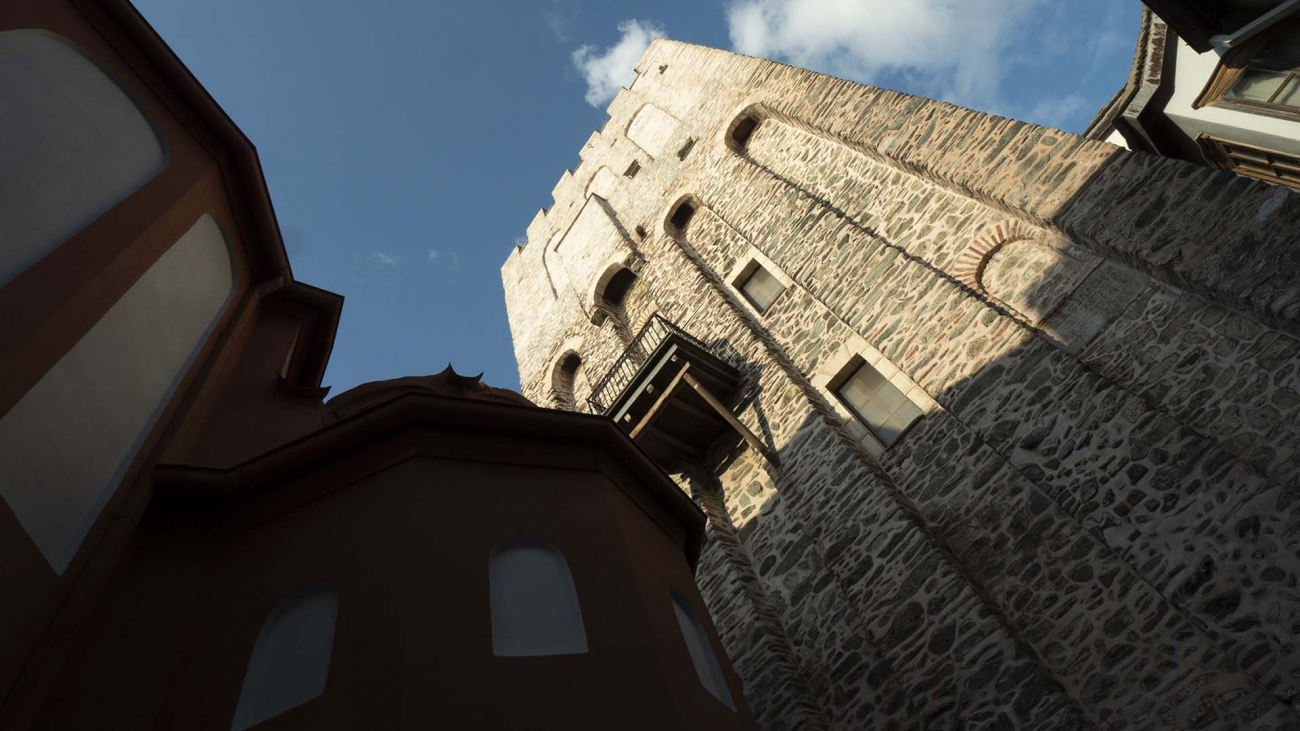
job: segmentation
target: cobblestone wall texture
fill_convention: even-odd
[[[1300,678],[1300,340],[1300,195],[1233,175],[1127,151],[1064,133],[717,50],[659,40],[642,57],[636,82],[613,101],[607,125],[592,136],[501,272],[523,388],[533,401],[578,409],[648,316],[659,311],[746,375],[737,414],[779,457],[779,467],[737,440],[721,440],[703,463],[671,467],[710,517],[709,539],[697,578],[762,729],[1295,729]],[[924,416],[887,451],[870,439],[814,374],[835,371],[869,350],[879,372],[920,388],[930,399]],[[790,283],[765,314],[758,314],[733,288],[733,272],[758,254]],[[600,290],[621,267],[637,274],[621,308],[602,304]],[[760,122],[744,147],[726,143],[735,121],[748,115]],[[583,364],[556,397],[558,363],[573,352]],[[682,199],[698,208],[683,231],[665,224]]]

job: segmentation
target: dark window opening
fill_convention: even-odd
[[[658,68],[659,73],[662,74],[667,70],[668,66],[667,64],[663,65],[660,65]]]
[[[571,376],[576,373],[581,365],[581,359],[579,355],[575,353],[571,353],[561,362],[561,371]]]
[[[760,314],[764,314],[784,289],[783,284],[770,272],[759,265],[755,265],[753,270],[738,286],[741,292]]]
[[[738,150],[743,150],[748,142],[759,123],[759,119],[753,116],[748,116],[740,121],[733,129],[731,135],[732,140]]]
[[[643,240],[647,237],[647,232],[645,228],[638,224],[635,228],[635,234],[639,240]]]
[[[625,171],[624,176],[630,178],[634,178],[637,174],[640,171],[641,167],[637,161],[633,161],[630,165]]]
[[[634,274],[628,269],[620,269],[608,282],[602,295],[605,302],[612,306],[620,306],[636,278]]]
[[[670,218],[670,222],[672,226],[679,230],[685,230],[695,213],[695,206],[689,202],[683,202],[674,212]]]
[[[684,160],[690,152],[695,144],[695,140],[692,138],[687,140],[683,147],[678,151],[677,156],[679,160]]]

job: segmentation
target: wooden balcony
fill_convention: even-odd
[[[729,408],[742,381],[738,369],[711,353],[706,345],[663,317],[655,314],[645,325],[594,389],[587,403],[590,412],[610,416],[649,456],[667,470],[679,459],[695,460],[703,457],[710,444],[728,432],[739,435],[762,453],[767,454],[765,447],[734,415]]]

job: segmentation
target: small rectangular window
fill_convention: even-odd
[[[684,161],[687,156],[690,152],[695,144],[695,140],[691,138],[679,149],[677,156],[680,160]]]
[[[638,161],[633,161],[625,171],[624,176],[630,179],[635,177],[641,168]]]
[[[754,269],[738,286],[741,292],[760,314],[765,313],[784,289],[782,283],[770,272],[760,265],[755,264]]]
[[[860,360],[848,367],[853,370],[832,391],[864,425],[887,447],[895,443],[909,426],[924,413],[899,389],[868,363]]]

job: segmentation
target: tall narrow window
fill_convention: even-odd
[[[570,411],[576,410],[575,386],[577,374],[582,364],[581,357],[576,353],[570,352],[560,360],[554,369],[552,379],[552,400],[555,408]]]
[[[532,541],[521,541],[500,545],[491,553],[489,570],[493,650],[496,656],[538,656],[587,653],[588,645],[579,604],[570,571],[562,554],[551,544]]]
[[[232,731],[247,729],[323,694],[329,671],[339,600],[337,592],[327,587],[312,587],[292,596],[280,605],[266,621],[256,641],[232,724]]]
[[[898,388],[873,367],[862,359],[855,359],[845,370],[847,374],[837,383],[832,383],[831,388],[835,394],[864,425],[887,447],[895,443],[907,428],[923,414],[922,410],[915,404]]]
[[[152,125],[120,85],[70,42],[44,30],[19,30],[0,32],[0,146],[0,235],[0,285],[12,279],[155,176],[165,166],[166,152]]]
[[[701,683],[709,692],[734,712],[735,706],[720,665],[709,637],[700,619],[688,601],[675,590],[670,590],[671,602],[689,654]]]
[[[765,313],[784,289],[783,284],[774,275],[761,265],[755,263],[751,272],[742,279],[738,287],[741,292],[760,314]]]

